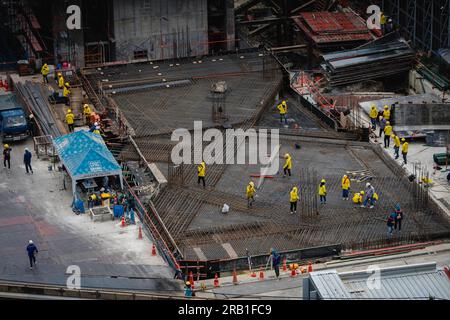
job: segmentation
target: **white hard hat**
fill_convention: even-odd
[[[98,126],[98,122],[96,122],[95,121],[94,126]]]
[[[371,184],[370,183],[366,183],[366,187],[369,187]]]
[[[33,244],[33,241],[31,240],[29,240],[29,244]]]
[[[103,186],[100,190],[101,192],[105,191],[105,188]]]

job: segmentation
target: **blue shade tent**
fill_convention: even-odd
[[[61,160],[72,180],[72,188],[75,195],[76,188],[76,182],[80,180],[108,176],[120,176],[121,189],[123,186],[123,180],[121,168],[105,144],[101,136],[87,131],[78,131],[71,134],[65,135],[54,139],[53,143]]]

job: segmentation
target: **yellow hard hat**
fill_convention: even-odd
[[[70,108],[69,110],[68,108],[67,113],[71,113],[72,112]]]
[[[85,109],[87,107],[89,107],[89,104],[84,104]]]
[[[61,77],[62,75],[62,73],[60,72],[58,72],[58,76]]]
[[[391,134],[391,138],[395,138],[395,134]]]
[[[254,182],[252,180],[249,184],[249,185],[254,186]]]
[[[326,181],[327,180],[323,179],[322,178],[321,183],[325,183]]]
[[[4,148],[9,148],[9,145],[8,144],[4,144]]]
[[[376,106],[374,105],[372,105],[372,109],[376,109]]]
[[[67,81],[65,84],[66,87],[69,87],[70,85]]]
[[[387,120],[386,125],[390,125],[390,122],[388,121]]]
[[[289,156],[289,154],[287,153],[283,156],[286,158],[290,157]]]
[[[345,175],[342,177],[346,178],[349,176]]]
[[[365,192],[364,191],[360,191],[360,194],[364,195]]]
[[[388,109],[389,108],[386,104],[384,107],[384,109]]]
[[[286,105],[286,101],[284,99],[282,102],[283,105]]]
[[[402,138],[401,141],[404,142],[406,141],[405,138]]]

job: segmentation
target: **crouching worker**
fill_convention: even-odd
[[[352,199],[354,204],[361,205],[363,202],[364,191],[360,191],[360,192],[354,194],[353,198]]]

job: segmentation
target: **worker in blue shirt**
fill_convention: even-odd
[[[31,165],[31,161],[32,155],[28,148],[25,148],[24,157],[24,164],[26,169],[26,173],[29,174],[31,171],[31,174],[33,174],[33,170]]]
[[[27,247],[26,246],[26,250],[28,254],[30,265],[30,269],[33,269],[33,264],[36,265],[36,262],[35,253],[38,253],[38,250],[32,240],[29,240],[29,243]]]

